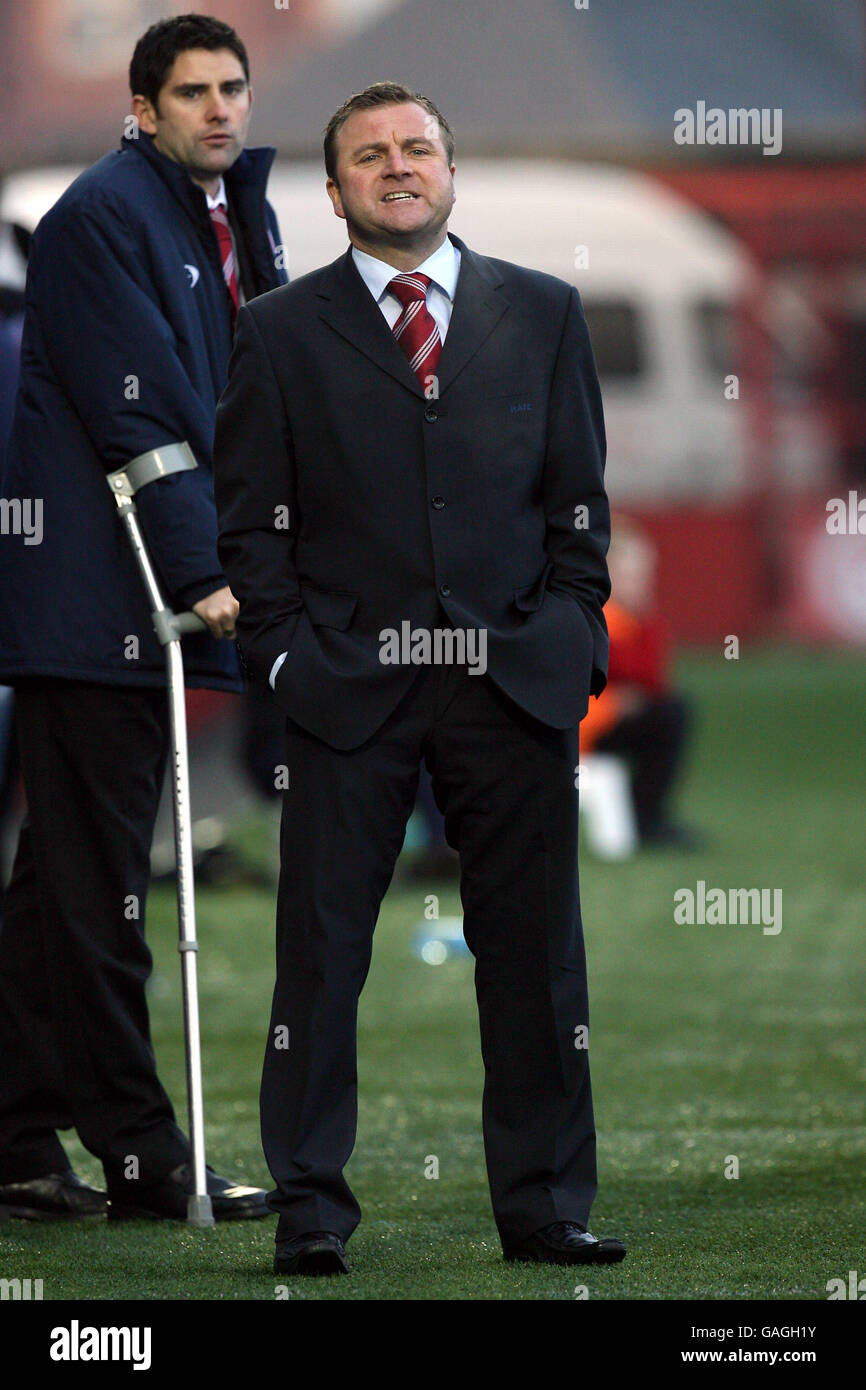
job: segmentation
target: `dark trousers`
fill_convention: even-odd
[[[449,844],[459,851],[465,936],[473,956],[484,1068],[483,1131],[493,1212],[502,1238],[519,1240],[546,1224],[567,1219],[586,1224],[596,1189],[595,1140],[588,1060],[582,1029],[588,1025],[587,987],[577,878],[577,730],[553,731],[523,713],[488,680],[455,666],[424,668],[400,705],[374,737],[357,750],[337,752],[289,721],[287,735],[288,788],[284,794],[281,834],[282,867],[277,910],[277,976],[261,1091],[263,1146],[277,1188],[271,1197],[280,1239],[323,1228],[348,1238],[360,1220],[360,1208],[342,1173],[355,1141],[357,1114],[356,1025],[358,999],[367,974],[375,925],[415,800],[422,757],[430,769]]]
[[[625,757],[630,765],[633,799],[639,834],[649,834],[666,819],[666,803],[674,781],[680,769],[689,722],[689,711],[686,701],[676,694],[649,700],[641,709],[619,721],[597,744],[598,751],[619,754]]]
[[[22,1181],[69,1167],[57,1130],[74,1127],[84,1145],[103,1162],[109,1184],[122,1182],[128,1157],[137,1157],[140,1182],[156,1181],[189,1156],[188,1143],[176,1125],[172,1106],[157,1077],[144,988],[153,964],[144,937],[144,909],[150,874],[149,855],[168,747],[166,692],[70,683],[23,686],[16,694],[16,724],[29,814],[21,832],[0,939],[0,1182]]]
[[[436,850],[444,849],[447,844],[443,817],[436,802],[431,779],[425,765],[421,767],[416,805],[423,819],[427,834],[426,848]]]

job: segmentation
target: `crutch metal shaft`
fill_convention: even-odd
[[[201,1228],[215,1225],[211,1199],[207,1192],[201,1052],[196,957],[197,949],[184,674],[180,640],[182,633],[205,630],[206,624],[194,613],[175,614],[166,605],[140,529],[134,499],[138,487],[155,478],[196,466],[190,450],[184,445],[154,451],[113,474],[108,479],[146,589],[156,634],[166,653],[172,764],[171,773],[176,857],[179,948],[181,960],[188,1107],[194,1190],[188,1199],[187,1223]]]

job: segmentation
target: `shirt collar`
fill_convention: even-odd
[[[432,282],[453,302],[458,279],[460,259],[458,250],[446,234],[445,240],[423,263],[413,269],[413,273],[422,273],[429,276]],[[352,256],[356,266],[371,293],[378,303],[392,278],[401,272],[391,265],[352,246]]]
[[[221,206],[227,209],[227,199],[224,180],[221,175],[219,186],[215,195],[206,194],[208,209],[212,210]]]

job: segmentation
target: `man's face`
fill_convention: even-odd
[[[246,80],[242,64],[231,50],[188,49],[178,55],[160,91],[157,110],[142,96],[133,96],[133,111],[138,117],[141,129],[153,136],[158,150],[187,168],[193,179],[204,186],[218,187],[219,177],[234,164],[244,147],[250,119],[252,91]]]
[[[423,247],[432,249],[445,238],[445,225],[455,200],[453,180],[454,166],[449,164],[435,118],[415,102],[356,111],[345,122],[336,135],[336,178],[326,182],[336,215],[346,219],[352,241],[362,249]]]

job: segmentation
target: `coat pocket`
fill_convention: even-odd
[[[540,608],[543,601],[549,576],[552,570],[552,564],[548,562],[539,576],[529,584],[520,587],[514,590],[513,601],[515,606],[519,611],[527,613],[535,612]]]
[[[346,630],[351,624],[358,602],[357,595],[344,591],[334,591],[322,589],[307,583],[301,583],[300,589],[303,605],[313,627],[328,627],[341,631]]]

